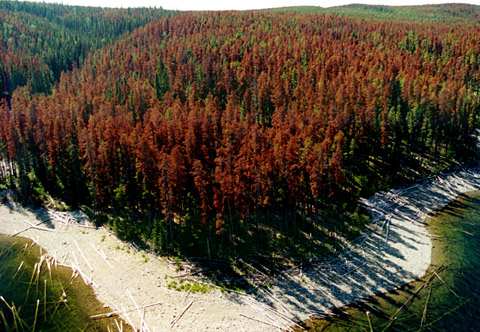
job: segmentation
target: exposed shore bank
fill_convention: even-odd
[[[18,236],[31,237],[61,263],[78,268],[92,284],[99,299],[114,311],[128,311],[122,317],[137,327],[152,331],[263,331],[287,329],[292,325],[290,320],[301,321],[369,296],[391,290],[423,276],[430,265],[432,243],[425,222],[426,216],[433,211],[440,210],[461,194],[480,189],[480,172],[476,169],[437,176],[407,188],[378,193],[370,199],[361,202],[373,216],[372,222],[363,236],[340,258],[305,268],[300,267],[286,271],[277,278],[270,288],[259,289],[256,297],[222,292],[213,290],[207,294],[180,292],[168,288],[167,283],[180,274],[171,269],[165,260],[130,247],[105,230],[86,227],[89,223],[82,214],[56,214],[34,213],[21,208],[10,202],[0,205],[0,232],[11,235],[21,232]],[[54,231],[31,228],[31,223]],[[157,304],[142,310],[130,310],[151,304]],[[76,226],[64,224],[70,219]]]
[[[313,316],[329,312],[336,307],[344,306],[373,295],[390,291],[420,278],[425,274],[431,263],[432,241],[427,226],[426,219],[429,214],[442,209],[462,194],[480,189],[480,169],[471,169],[432,177],[405,188],[395,189],[385,192],[380,192],[368,199],[361,200],[361,204],[365,206],[372,215],[372,220],[364,234],[340,258],[310,267],[303,271],[293,270],[280,278],[269,293],[262,292],[266,300],[278,309],[283,305],[298,320],[305,320]],[[271,299],[274,297],[283,303]]]
[[[92,287],[99,300],[111,308],[112,312],[128,312],[120,315],[125,321],[144,331],[258,331],[265,330],[264,324],[238,314],[254,318],[259,315],[252,307],[244,305],[239,297],[223,293],[214,289],[208,293],[190,293],[169,289],[166,285],[174,280],[170,278],[181,274],[164,259],[138,250],[119,240],[111,233],[102,228],[96,229],[80,213],[66,214],[56,213],[59,219],[52,215],[47,216],[44,210],[35,213],[17,206],[11,201],[0,206],[0,232],[10,235],[18,234],[32,239],[60,263],[81,271],[87,281]],[[193,301],[187,311],[180,317],[183,310]],[[68,218],[71,224],[65,224]],[[34,224],[37,228],[30,228]],[[135,310],[136,306],[142,309]]]

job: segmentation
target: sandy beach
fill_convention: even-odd
[[[107,305],[114,311],[123,311],[152,304],[157,304],[145,309],[145,317],[134,311],[121,315],[125,320],[146,331],[267,331],[290,330],[294,321],[302,321],[314,315],[322,315],[335,308],[369,296],[394,289],[423,276],[430,265],[432,242],[424,221],[431,212],[442,209],[462,193],[480,190],[480,171],[468,170],[433,177],[409,187],[382,192],[360,202],[370,211],[373,217],[364,234],[341,257],[305,268],[294,268],[279,275],[271,287],[259,289],[256,296],[227,293],[214,289],[205,294],[180,291],[169,289],[166,284],[182,273],[171,268],[166,259],[137,249],[119,240],[109,230],[93,228],[81,212],[68,213],[29,211],[5,199],[0,206],[0,232],[7,234],[32,238],[52,256],[62,263],[80,269],[91,284],[100,301]]]

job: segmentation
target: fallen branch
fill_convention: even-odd
[[[32,228],[31,226],[28,227],[12,235],[9,235],[9,237],[14,237]]]
[[[191,307],[195,300],[192,300],[185,308],[180,314],[180,315],[173,320],[172,319],[171,326],[172,327],[174,327],[176,323],[177,323],[187,310]]]
[[[391,220],[391,214],[390,216],[389,214],[387,223],[386,228],[386,232],[385,245],[388,241],[389,233],[390,224]]]
[[[123,332],[123,321],[120,321],[120,325],[116,319],[115,318],[115,323],[117,327],[118,332]]]
[[[127,313],[127,312],[122,305],[122,309],[126,319],[127,319],[128,324],[132,327],[133,331],[138,331],[138,330],[133,323],[130,317]],[[136,310],[136,309],[137,308],[133,309]]]
[[[46,228],[40,227],[33,225],[32,224],[31,228],[44,231],[51,232],[55,232],[55,230]]]
[[[72,226],[84,228],[95,229],[97,228],[95,226],[79,224],[73,217],[67,216],[67,218],[65,218],[50,210],[48,210],[47,213],[57,221],[68,226]]]
[[[26,231],[30,229],[34,229],[51,232],[55,232],[55,230],[41,227],[37,226],[26,220],[23,220],[30,225],[30,226],[12,235],[9,235],[9,237],[14,237],[21,233]]]
[[[282,301],[275,296],[268,288],[262,288],[263,293],[264,292],[279,304],[282,308],[285,313],[292,315],[292,314],[287,308]]]
[[[294,325],[302,330],[306,330],[304,328],[293,320],[288,317],[280,312],[274,308],[266,304],[254,299],[250,299],[250,301],[254,302],[255,304],[259,305],[288,322],[289,324]],[[285,309],[283,306],[281,307]]]
[[[177,279],[179,278],[194,277],[194,276],[199,274],[203,272],[199,270],[199,271],[187,273],[180,275],[175,276],[172,278],[177,278]]]
[[[272,322],[275,324],[277,324],[283,328],[281,329],[287,330],[285,331],[295,332],[291,328],[287,326],[288,327],[283,326],[283,324],[281,324],[273,317],[263,310],[262,310],[254,305],[254,303],[251,303],[247,301],[247,304],[251,307],[256,311],[267,318]],[[284,319],[281,315],[280,318]],[[290,321],[289,319],[289,323],[291,323]]]
[[[108,318],[114,315],[118,315],[124,313],[135,311],[139,309],[143,309],[154,306],[162,304],[161,302],[158,302],[151,304],[139,307],[138,307],[124,311],[125,310],[119,310],[108,313],[91,316],[90,317],[91,319],[104,318]]]
[[[460,296],[458,296],[450,286],[435,272],[437,271],[433,271],[433,272],[438,279],[455,295],[458,299],[461,299]]]
[[[429,293],[426,300],[422,317],[420,327],[420,329],[421,331],[426,320],[428,306],[429,300],[431,296],[432,291],[432,287],[430,284]]]
[[[139,307],[138,306],[138,305],[132,295],[130,291],[128,289],[127,292],[130,298],[135,306],[135,308],[137,311],[139,315],[141,320],[142,320],[142,324],[140,325],[143,325],[143,319],[142,314]],[[142,329],[142,326],[141,327]]]
[[[93,272],[94,269],[93,269],[83,252],[79,246],[76,240],[74,240],[74,242],[82,257],[85,261],[92,272]]]
[[[288,324],[295,325],[299,327],[303,330],[303,328],[292,320],[284,315],[281,314],[274,309],[258,301],[254,302],[253,303],[253,299],[252,302],[248,301],[247,302],[248,305],[254,309],[252,310],[254,310],[268,318],[271,321],[280,325],[280,323],[273,317],[266,312],[255,306],[256,305],[263,308],[268,310],[273,314],[288,322]],[[283,329],[289,331],[293,332],[293,329],[289,327],[283,327]]]
[[[72,263],[72,269],[73,267],[77,271],[84,281],[85,284],[88,285],[92,285],[97,288],[99,288],[99,286],[92,280],[94,279],[89,277],[83,272],[82,272],[79,266]]]
[[[342,278],[354,272],[360,268],[364,266],[369,262],[367,261],[362,264],[346,272],[339,277]]]
[[[474,234],[460,229],[454,228],[451,229],[457,231],[470,235],[470,236],[474,236]]]
[[[386,331],[394,322],[396,320],[396,316],[418,293],[428,285],[433,278],[436,273],[434,270],[433,272],[429,279],[414,292],[398,309],[390,318],[389,320],[390,320],[389,324],[382,330],[382,332]]]
[[[242,313],[239,314],[239,315],[248,319],[271,326],[281,330],[285,330],[285,328],[277,325],[275,324],[270,323],[253,317],[248,316]]]
[[[259,270],[252,265],[244,261],[243,259],[239,259],[241,263],[242,263],[248,267],[249,267],[254,270],[268,279],[271,279],[271,277],[270,277],[263,272]]]
[[[97,249],[90,241],[90,244],[92,247],[99,255],[107,264],[108,266],[109,264],[109,267],[113,269],[114,267],[109,263],[105,254]]]
[[[39,243],[38,242],[38,235],[36,239],[35,239],[32,237],[26,237],[28,238],[33,241],[32,242],[30,245],[30,248],[34,246],[35,245],[39,246],[40,247]]]

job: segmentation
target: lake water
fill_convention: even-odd
[[[480,332],[480,191],[463,196],[429,219],[430,231],[433,236],[432,264],[425,277],[420,280],[407,285],[398,290],[370,298],[365,302],[360,301],[352,306],[334,311],[339,317],[312,321],[307,323],[309,331],[431,331],[439,332],[446,331],[459,331]]]
[[[102,331],[119,331],[113,318],[103,319],[90,319],[90,316],[112,311],[105,307],[97,300],[92,287],[85,285],[81,277],[72,278],[72,270],[64,267],[55,267],[43,260],[40,268],[39,263],[43,254],[41,248],[33,244],[30,240],[23,238],[11,238],[0,234],[0,297],[0,331],[40,331],[45,332]],[[124,331],[131,331],[124,326]]]

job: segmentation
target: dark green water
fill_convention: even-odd
[[[115,322],[112,318],[108,319],[91,320],[90,316],[111,311],[111,309],[105,309],[94,295],[94,291],[90,286],[86,286],[80,276],[72,280],[72,269],[66,268],[49,266],[46,262],[42,262],[40,270],[37,265],[41,261],[42,249],[32,244],[30,240],[22,238],[10,238],[0,234],[0,295],[4,300],[0,299],[0,331],[50,331],[68,332],[75,331],[107,331],[109,327],[111,331],[118,331]]]
[[[432,265],[424,278],[395,291],[377,296],[349,307],[337,310],[338,318],[317,320],[308,323],[309,331],[434,331],[438,332],[449,331],[459,331],[480,332],[480,191],[463,196],[429,219],[430,231],[434,236],[433,242]]]

